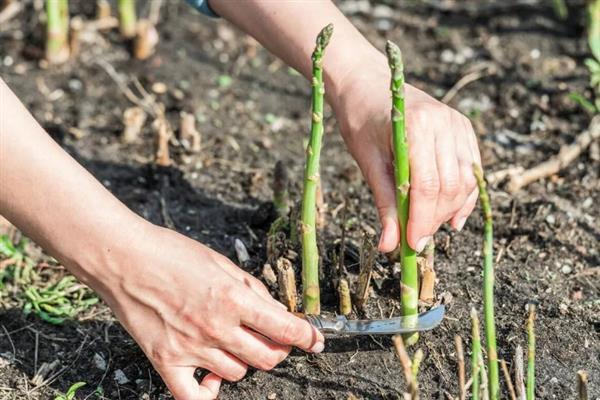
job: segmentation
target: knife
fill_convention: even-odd
[[[330,318],[318,315],[299,315],[324,334],[335,336],[360,335],[384,335],[403,334],[430,330],[438,326],[443,319],[445,312],[445,306],[441,305],[419,315],[416,319],[413,316],[409,317],[400,317],[385,319],[361,320],[349,320],[343,316],[338,316],[334,318]]]

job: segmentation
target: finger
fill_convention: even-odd
[[[285,359],[291,350],[290,346],[283,345],[275,343],[260,334],[245,327],[241,327],[233,332],[231,336],[235,343],[230,351],[237,357],[253,367],[263,370],[271,370],[278,364]]]
[[[247,374],[247,364],[243,362],[233,355],[223,350],[216,348],[205,349],[200,350],[198,356],[203,360],[200,367],[207,369],[228,381],[233,382],[241,380]]]
[[[322,334],[305,320],[285,311],[269,302],[259,301],[247,301],[243,304],[247,306],[242,314],[242,324],[263,335],[275,342],[284,345],[294,346],[310,352],[317,353],[321,352],[324,348],[324,338]]]
[[[456,214],[453,218],[451,222],[452,225],[456,230],[461,231],[463,228],[469,215],[471,214],[475,207],[478,197],[478,190],[474,189],[469,195],[464,205]]]
[[[397,247],[400,239],[400,234],[395,201],[396,196],[395,191],[393,164],[391,157],[386,154],[381,154],[372,158],[373,161],[363,169],[363,173],[373,193],[380,220],[382,225],[382,230],[378,247],[381,252],[391,252]]]
[[[196,367],[167,367],[159,372],[165,383],[173,395],[178,400],[212,400],[217,398],[221,383],[221,378],[213,373],[209,373],[199,384],[194,375]]]
[[[435,213],[440,187],[436,156],[431,150],[435,148],[435,140],[432,133],[426,131],[421,133],[417,142],[415,139],[415,145],[409,147],[410,155],[410,167],[412,171],[410,193],[410,202],[409,217],[407,229],[407,238],[409,246],[418,251],[422,251],[430,237],[435,231],[436,226]]]

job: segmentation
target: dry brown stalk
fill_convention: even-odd
[[[279,296],[282,303],[287,306],[289,312],[297,312],[296,287],[295,274],[291,262],[287,259],[282,257],[277,260],[277,269],[279,292]]]
[[[455,344],[457,355],[459,386],[459,400],[466,400],[465,370],[465,365],[464,358],[463,343],[462,339],[459,335],[455,335]]]
[[[360,269],[355,297],[355,303],[359,309],[363,309],[369,297],[370,283],[377,253],[377,251],[368,235],[365,235],[363,239],[360,255]]]
[[[486,369],[486,365],[483,359],[483,356],[480,352],[479,356],[479,360],[480,364],[479,366],[481,386],[480,388],[482,396],[481,397],[482,400],[489,400],[490,397],[489,392],[488,375]]]
[[[23,6],[22,2],[18,1],[6,1],[0,8],[0,25],[2,25],[6,22],[14,17],[22,10]]]
[[[526,393],[524,381],[524,366],[523,351],[522,346],[518,345],[515,350],[514,369],[514,381],[517,397],[518,400],[526,400]]]
[[[277,277],[274,272],[272,267],[271,264],[267,263],[263,265],[262,274],[263,279],[267,284],[269,287],[274,288],[277,282]]]
[[[144,110],[140,107],[135,106],[126,109],[123,114],[123,120],[124,130],[121,136],[121,140],[125,143],[131,143],[135,142],[138,138],[142,128],[146,120],[147,116]]]
[[[414,379],[412,366],[412,362],[407,352],[401,335],[395,335],[392,337],[396,353],[401,365],[407,386],[408,394],[407,392],[405,397],[414,400],[418,400],[419,397],[418,392],[418,388]]]
[[[450,102],[462,88],[475,81],[484,77],[496,74],[496,68],[494,64],[489,62],[482,62],[482,63],[473,67],[469,72],[456,82],[454,86],[445,94],[441,101],[446,104]]]
[[[578,388],[578,396],[579,400],[588,400],[588,389],[587,391],[588,376],[587,372],[583,370],[579,370],[577,373],[578,379],[577,390]]]
[[[159,40],[158,32],[152,22],[143,18],[137,23],[136,30],[136,35],[134,41],[134,57],[139,60],[143,60],[147,59],[154,54],[155,48]]]
[[[180,131],[179,131],[181,143],[185,149],[195,153],[199,152],[201,149],[201,134],[197,131],[196,126],[196,120],[193,114],[182,111],[180,114]]]
[[[500,360],[502,370],[503,370],[504,375],[511,399],[512,400],[517,400],[517,398],[513,383],[506,363],[505,360]]]
[[[340,278],[338,284],[339,306],[339,310],[341,315],[345,315],[345,316],[350,314],[352,310],[352,305],[349,287],[348,281],[344,278]]]
[[[562,146],[558,154],[544,162],[517,175],[512,175],[508,184],[508,189],[511,193],[515,193],[525,186],[540,179],[556,174],[561,170],[567,166],[581,154],[593,141],[600,138],[600,116],[595,116],[592,120],[587,130],[579,134],[574,143]]]
[[[436,275],[434,268],[435,252],[435,243],[433,237],[427,244],[417,261],[419,266],[421,278],[421,283],[419,295],[419,300],[429,305],[433,304],[435,297],[434,289],[435,285]]]

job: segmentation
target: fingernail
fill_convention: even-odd
[[[317,341],[313,346],[310,351],[313,353],[321,353],[324,349],[324,342],[320,341]]]
[[[377,248],[380,249],[383,243],[383,231],[380,236],[379,242]]]
[[[420,252],[422,252],[427,244],[429,240],[431,240],[432,237],[431,236],[427,236],[422,238],[418,241],[417,246],[415,249],[415,251]]]
[[[467,218],[468,217],[461,217],[458,221],[456,225],[456,227],[457,231],[461,232],[466,222]]]

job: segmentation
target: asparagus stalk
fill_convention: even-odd
[[[321,30],[316,41],[316,46],[312,56],[313,69],[312,74],[312,118],[310,139],[306,151],[306,166],[304,182],[301,221],[303,269],[302,273],[304,313],[309,314],[320,314],[319,266],[319,259],[316,234],[316,209],[317,189],[319,185],[319,164],[322,138],[324,130],[323,125],[323,102],[325,90],[323,80],[322,58],[325,48],[329,42],[333,31],[333,25],[329,24]]]
[[[389,40],[386,45],[386,51],[391,72],[391,89],[393,101],[392,114],[391,112],[394,157],[396,193],[396,203],[400,227],[401,238],[400,249],[401,273],[401,297],[402,315],[408,318],[408,325],[416,324],[418,312],[418,271],[416,253],[407,243],[407,227],[409,211],[409,193],[410,179],[408,149],[408,144],[405,126],[404,83],[403,66],[400,48]],[[404,336],[404,341],[407,346],[414,344],[418,341],[418,332]]]
[[[586,371],[584,370],[580,370],[577,372],[578,382],[577,380],[578,398],[580,400],[588,400],[588,391],[587,387],[588,381],[588,375]]]
[[[527,384],[526,389],[527,397],[526,395],[527,400],[533,400],[535,397],[535,333],[534,328],[535,312],[535,305],[530,303],[528,309],[529,307],[529,316],[527,324],[528,340],[528,351],[527,374]]]
[[[118,7],[120,26],[120,31],[123,37],[130,39],[136,35],[136,25],[137,21],[135,7],[135,0],[118,0]]]
[[[478,183],[479,193],[484,221],[484,242],[483,246],[484,264],[484,282],[483,286],[484,308],[484,320],[487,350],[488,356],[488,380],[490,399],[495,400],[498,398],[499,386],[499,374],[496,344],[495,319],[494,316],[494,277],[493,254],[493,222],[489,196],[486,189],[486,183],[483,176],[483,171],[479,165],[473,164],[473,171]]]
[[[47,26],[46,53],[46,59],[52,64],[57,64],[65,62],[69,56],[68,35],[69,25],[68,0],[46,0]]]
[[[472,395],[472,400],[479,400],[480,385],[479,380],[480,371],[479,364],[480,366],[479,359],[481,355],[481,346],[479,326],[479,319],[478,314],[475,308],[472,308],[471,313],[472,328],[471,345],[472,355],[471,353]]]

